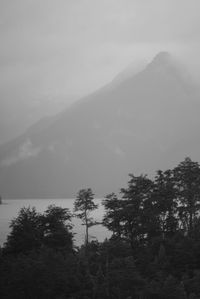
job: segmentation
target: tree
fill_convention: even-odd
[[[24,206],[19,212],[17,217],[12,220],[10,225],[11,231],[7,238],[7,240],[5,244],[4,245],[4,251],[11,253],[17,254],[20,253],[26,253],[31,250],[34,249],[40,248],[42,240],[41,216],[38,212],[37,214],[35,207],[31,208],[32,207],[25,208]]]
[[[164,284],[162,292],[163,292],[163,298],[168,299],[185,299],[187,298],[183,283],[182,282],[178,283],[178,281],[171,275],[169,275],[165,281]]]
[[[178,225],[178,220],[176,215],[177,213],[177,205],[175,185],[174,181],[173,172],[170,170],[164,171],[158,170],[155,179],[153,196],[157,213],[159,218],[161,234],[164,239],[165,235],[173,234],[176,232]]]
[[[191,231],[194,226],[195,219],[199,211],[200,205],[200,166],[198,162],[194,162],[188,157],[176,167],[173,169],[174,175],[174,179],[176,186],[177,192],[178,206],[179,204],[178,210],[180,219],[182,223],[183,228],[187,231]]]
[[[43,248],[35,252],[31,252],[25,255],[21,254],[13,258],[14,257],[5,258],[1,266],[0,272],[1,276],[0,287],[0,293],[1,299],[49,299],[74,298],[73,294],[77,292],[82,287],[79,282],[77,268],[77,260],[74,254],[65,255],[50,248]]]
[[[112,231],[114,236],[121,237],[125,238],[130,244],[133,250],[134,249],[142,244],[146,241],[148,237],[156,231],[157,223],[154,211],[153,212],[152,197],[153,183],[146,175],[142,175],[138,176],[130,175],[130,179],[128,183],[128,187],[121,189],[122,198],[118,199],[114,193],[107,196],[103,203],[105,207],[106,213],[103,220],[103,224],[110,230]]]
[[[103,206],[104,204],[105,214],[103,218],[103,224],[108,230],[112,231],[113,235],[113,237],[120,238],[122,235],[122,222],[121,224],[122,216],[122,202],[117,196],[115,193],[110,193],[112,194],[107,195],[105,199],[102,202]]]
[[[71,233],[72,227],[71,218],[72,216],[68,209],[55,206],[56,205],[50,205],[47,209],[42,216],[41,221],[42,219],[43,237],[43,242],[45,246],[53,248],[62,248],[70,250],[72,249],[73,242],[72,241],[73,236],[72,231]]]
[[[89,238],[89,234],[88,232],[90,227],[97,224],[94,220],[90,215],[91,212],[98,208],[98,205],[94,203],[94,195],[91,189],[89,188],[87,189],[81,189],[78,193],[74,203],[74,212],[80,212],[76,214],[78,218],[79,218],[82,220],[82,224],[85,225],[86,232],[85,239],[85,244],[88,245]]]
[[[150,230],[152,231],[152,226],[155,226],[154,216],[152,212],[152,203],[151,198],[153,183],[146,175],[135,176],[130,174],[130,179],[128,183],[128,188],[122,188],[121,190],[123,206],[123,214],[122,218],[123,226],[123,234],[129,241],[133,249],[143,244],[147,238]]]
[[[11,231],[7,238],[7,241],[4,246],[4,252],[17,254],[20,253],[27,253],[32,250],[38,249],[45,246],[51,248],[55,249],[68,248],[70,251],[72,248],[72,240],[73,236],[71,232],[72,227],[71,222],[71,215],[68,209],[66,209],[52,205],[47,208],[47,210],[42,214],[38,213],[34,207],[22,208],[19,212],[18,216],[12,220],[10,225]]]

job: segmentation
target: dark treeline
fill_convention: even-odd
[[[62,299],[66,298],[77,299],[177,299],[196,299],[200,297],[200,165],[187,158],[173,169],[165,171],[158,171],[153,180],[144,175],[137,176],[131,175],[127,187],[122,189],[119,195],[113,193],[106,196],[103,202],[105,212],[102,223],[112,232],[111,238],[101,243],[89,240],[89,227],[98,224],[91,216],[90,212],[97,208],[93,201],[94,195],[91,189],[80,190],[75,200],[73,212],[81,219],[86,230],[85,243],[80,247],[76,247],[73,242],[74,235],[71,220],[73,214],[69,210],[50,205],[42,215],[33,208],[23,208],[11,223],[11,231],[0,253],[0,299]]]

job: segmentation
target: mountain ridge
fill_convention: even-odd
[[[197,137],[198,126],[200,122],[198,117],[200,108],[199,95],[183,77],[170,55],[162,52],[149,63],[144,70],[128,78],[116,85],[111,83],[79,101],[61,113],[45,128],[32,132],[28,131],[18,139],[0,148],[0,191],[6,197],[73,197],[80,188],[91,187],[98,196],[103,196],[110,192],[118,190],[126,183],[128,173],[136,173],[147,172],[170,165],[171,161],[182,159],[183,151],[180,156],[176,154],[174,158],[172,153],[168,156],[172,148],[186,139],[185,144],[191,136]],[[190,156],[190,151],[198,158],[198,147],[200,150],[200,141],[197,148],[193,150],[187,145],[186,156]]]

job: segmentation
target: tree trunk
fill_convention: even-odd
[[[85,243],[86,247],[88,245],[88,241],[89,237],[88,230],[89,229],[88,225],[88,221],[86,211],[85,212],[85,218],[86,230]]]

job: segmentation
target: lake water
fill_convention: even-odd
[[[19,211],[22,207],[35,207],[38,212],[44,212],[48,206],[53,204],[60,207],[70,209],[71,212],[73,212],[74,199],[8,199],[4,199],[2,204],[0,206],[0,245],[2,246],[5,241],[7,236],[10,231],[9,225],[11,220],[17,216]],[[89,232],[90,236],[90,240],[95,239],[102,241],[106,238],[109,238],[111,234],[106,228],[101,225],[97,225],[90,228]],[[84,231],[84,227],[81,223],[80,219],[74,218],[73,217],[72,222],[74,225],[73,232],[77,233],[74,238],[76,246],[84,243],[84,238],[85,234]],[[104,213],[104,210],[100,199],[95,199],[94,202],[99,205],[98,209],[94,211],[91,215],[97,221],[101,221]]]

